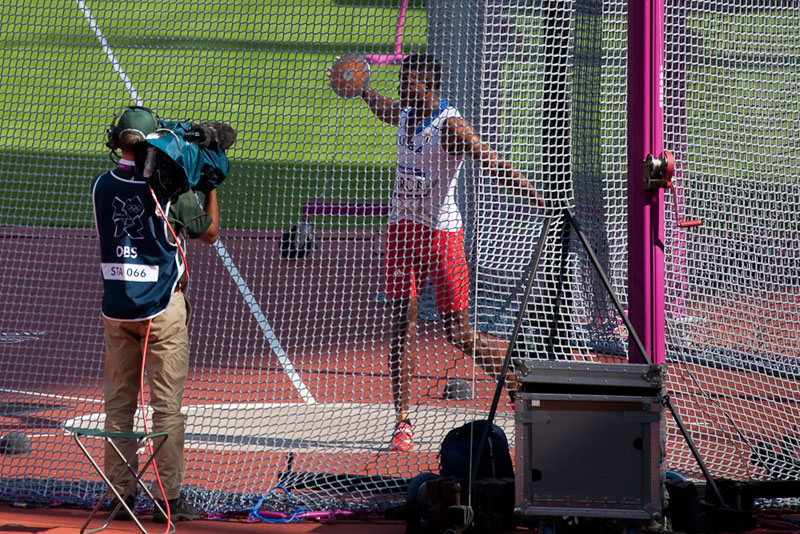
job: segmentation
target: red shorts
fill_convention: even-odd
[[[467,308],[469,303],[469,274],[463,246],[463,229],[453,232],[435,230],[421,224],[406,220],[388,225],[385,270],[387,281],[387,294],[390,299],[405,297],[416,297],[429,276],[435,289],[437,307],[439,312],[451,312]]]

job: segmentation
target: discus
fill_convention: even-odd
[[[353,98],[361,95],[365,90],[369,88],[371,71],[370,66],[362,56],[349,55],[341,58],[331,67],[330,74],[330,86],[336,94],[343,98]]]

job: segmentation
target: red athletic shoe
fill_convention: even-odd
[[[413,430],[411,424],[407,421],[399,421],[394,430],[389,450],[393,452],[409,452],[413,447]]]

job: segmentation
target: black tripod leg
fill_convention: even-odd
[[[648,364],[654,365],[632,325],[609,281],[604,270],[577,221],[569,209],[565,209],[566,218],[569,221],[584,247],[606,290],[611,298],[615,308],[623,321],[631,337]]]
[[[708,484],[711,488],[720,505],[724,507],[727,507],[721,492],[718,486],[708,470],[698,451],[695,446],[693,441],[682,421],[677,411],[671,401],[670,395],[665,395],[662,399],[662,404],[668,408],[687,444],[692,454],[699,466]]]
[[[644,357],[649,365],[653,365],[652,361],[624,311],[605,273],[588,241],[570,210],[566,209],[567,218],[570,222],[588,254],[616,308],[637,348]],[[720,505],[726,506],[720,491],[693,442],[677,411],[672,404],[669,396],[665,396],[663,400],[664,405],[668,408],[675,422],[684,438],[709,485],[713,490]]]
[[[545,245],[551,222],[550,218],[545,217],[539,242],[529,270],[527,282],[518,313],[507,348],[501,373],[498,379],[490,410],[487,419],[487,424],[483,431],[475,458],[478,458],[473,464],[469,488],[471,494],[472,481],[476,479],[478,469],[483,452],[497,409],[504,386],[511,359],[519,333],[526,308],[529,300],[532,287]]]

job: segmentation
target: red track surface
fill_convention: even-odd
[[[197,521],[177,524],[176,533],[209,534],[237,533],[242,534],[298,534],[302,533],[325,534],[405,534],[406,530],[405,523],[399,521],[377,520],[365,521],[337,520],[324,522],[310,521],[292,524],[253,523],[238,521]],[[0,533],[15,533],[74,534],[79,531],[88,516],[89,511],[68,509],[22,509],[0,505]],[[739,532],[736,534],[799,534],[800,529],[791,527],[788,522],[769,523],[765,520],[756,530]],[[116,521],[103,532],[107,534],[128,534],[140,532],[133,523]],[[152,524],[146,516],[142,524],[152,534],[164,532],[163,525]],[[536,528],[518,527],[514,532],[536,534]],[[93,527],[99,526],[105,519],[104,517],[92,523]]]
[[[359,254],[335,255],[347,249],[347,239],[323,241],[307,260],[293,262],[279,259],[276,236],[238,235],[226,243],[245,281],[258,281],[250,286],[273,330],[318,402],[352,402],[354,390],[370,403],[390,403],[385,356],[388,347],[386,306],[374,299],[382,290],[379,260],[358,244]],[[71,267],[72,277],[37,279],[37,294],[48,298],[34,298],[19,307],[10,302],[7,330],[32,335],[26,342],[7,346],[0,370],[4,387],[55,395],[36,400],[59,403],[60,409],[38,411],[33,415],[0,416],[0,430],[21,428],[28,434],[56,434],[67,403],[74,414],[102,412],[102,405],[63,400],[69,396],[101,398],[102,329],[99,316],[100,283],[96,263],[96,243],[90,231],[66,231],[58,238],[80,265]],[[240,294],[214,251],[207,247],[193,246],[189,256],[193,301],[197,307],[191,334],[196,355],[185,404],[296,402],[300,399],[243,302]],[[748,476],[759,475],[748,462],[748,452],[716,406],[729,398],[728,384],[750,382],[753,372],[673,364],[668,374],[683,393],[696,388],[688,373],[704,374],[704,393],[717,403],[704,408],[714,419],[710,424],[682,411],[702,397],[677,395],[673,398],[711,468],[723,466]],[[440,325],[422,321],[418,341],[420,363],[413,387],[419,404],[446,404],[439,396],[448,379],[471,377],[473,363],[443,341]],[[754,380],[753,394],[731,399],[739,408],[738,418],[751,418],[754,426],[779,425],[780,417],[800,418],[797,399],[784,394],[796,390],[796,380],[775,378],[775,395],[760,394]],[[47,229],[48,239],[33,229],[5,229],[0,234],[0,251],[9,250],[10,264],[4,266],[9,279],[25,280],[31,265],[46,265],[55,230]],[[89,511],[0,508],[0,532],[75,532]],[[390,523],[342,526],[338,521],[331,525],[317,524],[286,526],[230,524],[254,532],[330,532],[396,532],[404,531],[403,525]],[[220,465],[246,461],[247,452],[227,451],[223,459],[205,450],[201,456],[189,449],[187,483],[208,482],[204,474]],[[59,469],[76,458],[74,445],[67,436],[52,438],[56,450],[35,450],[32,454],[38,466]],[[279,471],[285,461],[285,454],[261,452],[257,460],[264,470]],[[200,522],[178,528],[185,532],[223,532],[229,523]],[[667,465],[677,456],[689,457],[683,443],[673,430]],[[742,345],[734,327],[716,319],[708,321],[731,335],[731,345]],[[213,309],[220,297],[238,303],[233,310]],[[25,476],[0,458],[4,477]],[[480,382],[478,396],[485,400],[492,389],[488,382]],[[352,284],[359,283],[360,299],[342,299],[353,294]],[[4,394],[4,401],[32,400]],[[716,448],[716,455],[707,456],[709,442]],[[36,368],[24,366],[36,354]],[[712,318],[725,315],[708,308]],[[127,527],[106,532],[134,532]],[[200,357],[199,347],[211,348]],[[417,474],[410,467],[406,476]],[[420,464],[408,463],[416,471]],[[486,379],[479,370],[475,377]]]
[[[237,533],[244,534],[296,534],[303,533],[326,534],[401,534],[405,532],[405,523],[397,521],[377,520],[370,521],[335,520],[327,522],[309,521],[293,524],[252,523],[240,521],[196,521],[176,524],[176,533],[213,534]],[[0,506],[0,533],[25,533],[74,534],[79,531],[88,516],[89,512],[85,510],[51,508],[25,509]],[[127,534],[140,532],[133,522],[115,521],[103,532],[109,534]],[[164,532],[164,525],[153,524],[148,517],[143,517],[142,525],[151,533]],[[91,528],[99,527],[105,520],[105,516],[92,522]]]

